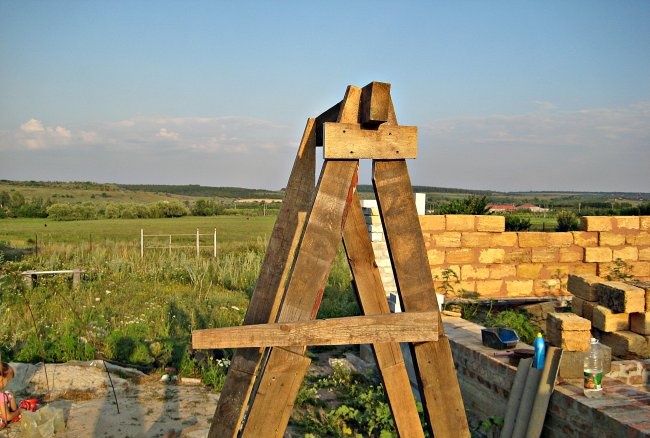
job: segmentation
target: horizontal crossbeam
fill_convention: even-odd
[[[319,345],[348,345],[393,342],[414,342],[436,341],[438,337],[438,311],[430,312],[410,312],[381,314],[306,321],[307,322],[260,324],[198,330],[192,331],[192,349],[214,349],[252,347],[277,347]]]
[[[324,145],[324,159],[412,159],[417,158],[417,127],[413,126],[381,125],[376,129],[362,129],[360,124],[338,123],[323,123]]]

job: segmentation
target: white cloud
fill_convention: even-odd
[[[22,131],[30,133],[33,132],[40,132],[44,131],[43,125],[41,121],[34,119],[30,119],[30,120],[21,125],[20,128]]]
[[[157,137],[165,139],[174,140],[178,140],[179,138],[179,134],[175,132],[167,130],[166,128],[161,128],[157,134],[156,135]]]

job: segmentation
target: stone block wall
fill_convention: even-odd
[[[641,280],[650,280],[650,216],[616,217],[582,217],[581,231],[565,232],[506,232],[504,216],[444,215],[419,216],[432,275],[438,288],[445,269],[453,270],[459,281],[453,285],[456,290],[476,291],[484,298],[540,297],[566,295],[566,281],[568,274],[606,276],[622,266],[633,276]]]

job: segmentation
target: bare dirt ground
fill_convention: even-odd
[[[64,431],[57,433],[55,437],[96,438],[119,438],[162,437],[173,429],[178,437],[206,437],[219,395],[195,381],[171,383],[160,382],[159,377],[149,377],[135,370],[107,364],[115,391],[114,395],[103,361],[87,363],[48,364],[45,368],[41,365],[12,364],[17,374],[6,389],[14,392],[18,401],[25,398],[41,398],[45,405],[63,410],[66,426]],[[13,423],[0,431],[0,437],[22,437],[20,423]]]
[[[55,434],[55,437],[87,438],[142,438],[165,437],[170,431],[174,431],[173,437],[199,438],[207,436],[219,395],[193,378],[172,382],[162,382],[159,376],[149,376],[134,369],[121,367],[98,360],[90,362],[70,362],[63,364],[34,365],[19,363],[11,363],[16,374],[6,389],[13,392],[19,401],[28,398],[40,398],[43,405],[63,410],[65,429]],[[346,349],[341,347],[322,351],[315,355],[309,374],[328,375],[332,373],[331,362],[336,357],[342,357]],[[20,423],[12,423],[0,432],[0,437],[23,437]],[[284,436],[289,438],[303,435],[289,427]],[[360,359],[344,354],[353,362],[358,363]],[[105,365],[111,373],[109,380]]]

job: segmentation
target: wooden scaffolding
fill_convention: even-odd
[[[402,437],[425,437],[399,342],[409,342],[423,405],[431,430],[437,438],[470,436],[449,342],[443,330],[406,162],[417,155],[417,127],[398,126],[388,83],[373,82],[362,88],[349,86],[342,101],[314,119],[308,120],[289,180],[284,201],[274,228],[249,307],[242,327],[197,330],[192,333],[192,344],[195,349],[237,348],[211,424],[209,437],[283,437],[297,394],[311,361],[305,354],[308,345],[372,344],[398,433]],[[390,312],[356,189],[360,159],[373,159],[373,183],[403,312],[394,315]],[[363,316],[316,320],[325,285],[342,238]],[[317,146],[322,146],[324,159],[319,180],[315,185]]]

